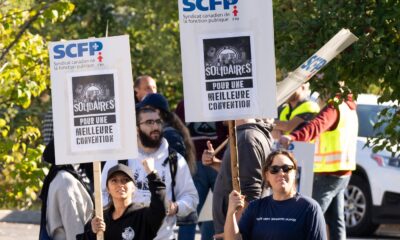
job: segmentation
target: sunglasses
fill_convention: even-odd
[[[269,172],[272,174],[276,174],[280,172],[281,169],[284,173],[287,173],[295,168],[294,167],[293,165],[286,165],[286,164],[281,166],[275,165],[269,167]]]

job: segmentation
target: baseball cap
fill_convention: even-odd
[[[121,172],[125,174],[134,182],[133,173],[132,175],[132,170],[127,166],[123,164],[117,164],[117,165],[109,169],[107,176],[107,178],[106,183],[111,177],[111,176],[118,172]]]
[[[151,106],[151,107],[159,109],[165,112],[169,112],[169,105],[167,99],[162,95],[158,93],[150,93],[145,96],[144,99],[135,106],[137,110],[144,107],[145,106]]]

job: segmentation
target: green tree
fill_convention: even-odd
[[[327,93],[334,94],[339,91],[338,80],[344,80],[346,84],[356,95],[374,89],[376,94],[381,95],[379,101],[400,100],[400,19],[400,1],[396,0],[379,1],[375,0],[345,0],[335,1],[313,0],[307,1],[285,0],[274,0],[275,41],[277,67],[283,72],[291,71],[310,56],[341,29],[346,27],[360,39],[347,49],[323,69],[319,77],[314,77],[310,82],[313,89],[321,93]],[[380,136],[381,140],[370,140],[370,144],[377,150],[383,149],[392,150],[391,146],[395,146],[399,150],[400,128],[400,109],[398,104],[389,111],[385,111],[382,119],[388,126]]]
[[[16,207],[20,208],[29,207],[37,197],[47,168],[42,166],[40,157],[44,147],[39,144],[40,134],[39,128],[40,124],[40,116],[44,107],[41,102],[39,96],[49,85],[48,53],[44,37],[38,34],[44,25],[51,24],[64,19],[73,9],[73,5],[66,1],[53,1],[44,2],[24,1],[0,1],[0,99],[0,185],[0,207]]]
[[[108,36],[128,34],[130,38],[130,43],[133,74],[134,78],[141,75],[152,75],[157,81],[158,90],[167,97],[173,105],[182,97],[182,86],[178,18],[178,6],[176,1],[121,0],[105,0],[101,1],[93,0],[72,0],[76,7],[75,11],[62,25],[58,30],[52,32],[52,40],[68,39],[75,39],[93,37],[105,37],[108,22]]]

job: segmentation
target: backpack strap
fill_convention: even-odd
[[[176,184],[176,180],[175,179],[177,172],[177,154],[176,150],[172,149],[173,148],[168,148],[168,153],[169,151],[168,157],[164,160],[163,165],[164,167],[168,162],[169,164],[170,171],[171,177],[172,197],[172,201],[175,202],[176,200],[176,198],[174,188]]]

